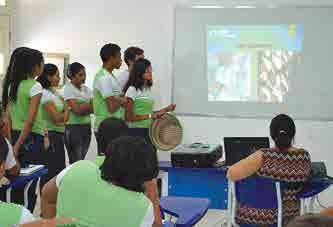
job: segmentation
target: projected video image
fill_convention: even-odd
[[[297,60],[302,48],[303,30],[300,25],[274,25],[272,26],[208,26],[207,33],[207,65],[208,101],[236,101],[274,103],[280,103],[284,102],[290,88],[290,79],[295,71]]]

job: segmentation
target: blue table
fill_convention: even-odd
[[[217,168],[186,168],[172,167],[171,162],[165,161],[159,162],[160,171],[168,174],[163,176],[162,177],[162,195],[165,196],[189,197],[200,198],[206,198],[210,200],[209,208],[216,209],[227,209],[228,201],[228,181],[226,177],[227,167]]]
[[[47,174],[48,172],[47,168],[43,167],[45,168],[43,168],[32,173],[28,175],[23,176],[19,176],[12,179],[8,185],[3,185],[5,186],[1,187],[2,189],[6,190],[6,202],[11,202],[11,192],[13,189],[22,188],[24,187],[24,205],[27,209],[28,205],[28,191],[30,187],[33,182],[39,180],[40,178],[41,177]]]
[[[168,196],[166,197],[160,197],[160,203],[161,211],[177,218],[177,222],[175,224],[176,227],[191,227],[195,225],[206,213],[208,209],[210,203],[209,199],[196,198],[184,197],[176,197]]]
[[[209,208],[218,209],[228,209],[228,181],[226,177],[227,167],[213,168],[188,168],[172,167],[171,162],[167,161],[160,161],[159,165],[161,172],[160,176],[162,176],[162,195],[165,196],[195,197],[200,198],[208,198],[211,202]],[[300,192],[298,196],[302,203],[302,207],[303,209],[305,200],[310,199],[313,204],[314,197],[329,187],[333,182],[333,180],[326,178],[320,179],[312,179],[304,185],[304,189]],[[309,206],[313,208],[313,205]]]
[[[310,212],[314,212],[314,208],[315,196],[327,189],[333,184],[333,180],[328,178],[320,178],[316,179],[311,179],[309,182],[305,183],[305,184],[302,190],[297,196],[301,201],[301,214],[305,214]],[[308,205],[307,207],[306,201],[310,200]]]

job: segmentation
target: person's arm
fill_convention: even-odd
[[[38,109],[40,102],[42,94],[40,93],[36,95],[35,95],[30,98],[30,102],[29,107],[28,116],[24,124],[23,130],[21,132],[18,139],[15,144],[14,147],[14,152],[15,156],[18,156],[19,149],[26,139],[31,132],[33,125],[37,115]]]
[[[43,103],[43,107],[47,114],[49,119],[53,124],[60,125],[64,125],[66,116],[67,109],[65,105],[64,108],[64,112],[58,112],[54,103],[55,102],[48,102],[44,104]]]
[[[106,98],[107,107],[109,112],[112,113],[116,112],[121,106],[126,106],[126,102],[127,102],[126,98],[117,96],[110,96]]]
[[[93,113],[93,111],[92,102],[79,104],[76,99],[71,99],[67,100],[67,102],[68,106],[72,109],[70,110],[77,115],[83,116],[86,115]]]
[[[171,104],[166,107],[161,109],[162,110],[160,110],[156,112],[161,112],[159,113],[164,114],[168,112],[174,111],[176,107],[176,104]]]
[[[154,214],[154,222],[153,227],[161,227],[162,225],[162,221],[160,209],[159,204],[158,193],[157,188],[157,184],[156,179],[155,179],[148,181],[144,182],[145,190],[145,195],[150,199],[153,204]]]
[[[263,159],[263,152],[259,150],[254,153],[248,157],[242,160],[231,166],[228,170],[227,174],[227,178],[233,181],[238,181],[246,178],[252,175],[258,171],[262,165]]]
[[[19,162],[15,156],[13,152],[13,150],[12,146],[7,139],[6,142],[8,146],[8,154],[5,162],[6,174],[7,176],[12,177],[18,176],[20,172],[20,166]]]
[[[139,121],[143,120],[150,119],[150,118],[155,119],[163,115],[158,112],[151,114],[151,117],[149,114],[139,115],[134,114],[133,109],[134,103],[132,99],[130,98],[128,98],[127,104],[125,108],[125,120],[128,121]]]
[[[56,208],[58,189],[56,183],[56,177],[55,177],[45,184],[42,190],[41,207],[42,217],[47,219],[54,218],[56,215]]]
[[[117,93],[114,91],[118,89],[114,86],[114,82],[111,77],[112,76],[105,76],[101,78],[96,82],[96,88],[100,93],[103,98],[106,102],[107,108],[110,113],[113,113],[117,111],[121,106],[125,107],[128,100],[124,97],[122,97]]]
[[[4,121],[3,119],[4,124],[3,128],[1,130],[4,136],[10,140],[11,140],[11,131],[12,125],[10,111],[10,107],[8,104],[4,113]]]

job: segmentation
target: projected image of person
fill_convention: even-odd
[[[216,100],[221,101],[238,101],[247,100],[250,95],[250,55],[246,53],[237,53],[235,54],[219,54],[218,57],[219,62],[219,66],[216,71],[215,76],[216,81],[219,92],[217,93]]]

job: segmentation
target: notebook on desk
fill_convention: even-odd
[[[44,168],[44,165],[29,165],[29,167],[23,168],[21,168],[20,172],[20,176],[25,176],[33,173],[39,170]]]

